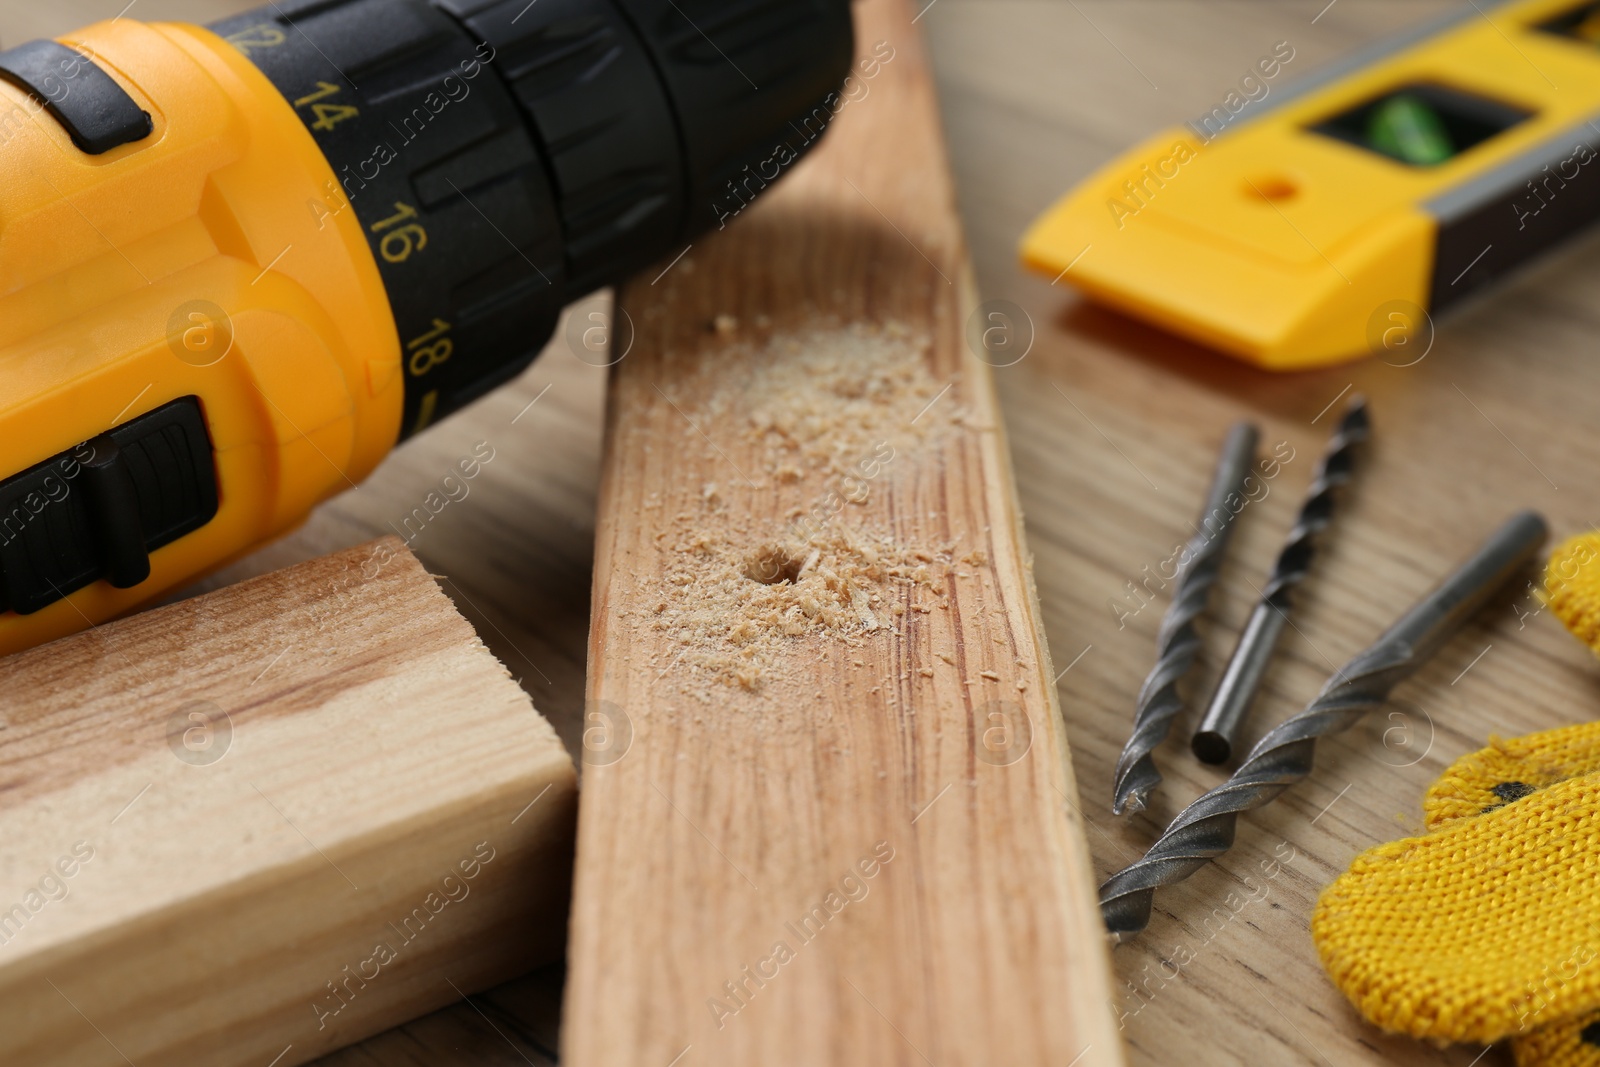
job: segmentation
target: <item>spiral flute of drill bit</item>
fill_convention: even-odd
[[[1231,847],[1240,813],[1263,806],[1311,773],[1316,739],[1348,729],[1366,713],[1382,705],[1393,688],[1425,662],[1486,601],[1533,557],[1546,537],[1546,524],[1536,513],[1524,511],[1514,516],[1472,557],[1336,675],[1305,710],[1280,724],[1262,738],[1232,777],[1181,811],[1144,856],[1108,879],[1100,888],[1101,913],[1114,942],[1136,934],[1148,925],[1155,889],[1183,880]]]
[[[1228,504],[1230,497],[1242,500],[1244,481],[1249,472],[1259,434],[1252,424],[1238,423],[1231,430],[1220,455],[1198,526],[1183,550],[1184,562],[1175,583],[1173,598],[1158,633],[1158,658],[1139,693],[1133,731],[1122,751],[1114,778],[1113,813],[1142,810],[1148,796],[1162,780],[1150,753],[1167,737],[1172,721],[1185,707],[1176,685],[1192,666],[1201,645],[1193,621],[1205,608],[1238,512]]]
[[[1284,628],[1288,624],[1293,591],[1308,575],[1318,540],[1332,520],[1337,493],[1352,477],[1356,447],[1369,437],[1370,423],[1366,401],[1359,396],[1352,399],[1327,445],[1301,507],[1266,584],[1232,654],[1190,745],[1196,756],[1206,763],[1222,763],[1231,757],[1234,736],[1252,704]]]

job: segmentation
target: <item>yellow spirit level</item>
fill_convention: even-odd
[[[763,160],[801,155],[828,125],[853,54],[849,4],[843,0],[281,0],[208,27],[116,20],[0,52],[0,654],[127,612],[301,523],[314,505],[365,477],[393,446],[521,371],[545,344],[564,304],[676,251],[773,180],[755,175]]]
[[[1039,218],[1022,240],[1027,265],[1110,305],[1263,367],[1285,371],[1345,361],[1408,339],[1423,319],[1393,309],[1445,312],[1600,218],[1600,2],[1565,0],[1478,1],[1306,78],[1280,87],[1271,82],[1294,52],[1281,42],[1221,105],[1185,125],[1155,135],[1097,172]]]

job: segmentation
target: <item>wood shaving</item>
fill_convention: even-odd
[[[837,523],[805,540],[783,539],[760,543],[753,552],[744,538],[689,528],[668,548],[669,564],[659,580],[674,592],[650,612],[648,625],[665,635],[684,665],[712,674],[718,681],[749,690],[759,689],[782,660],[790,639],[814,635],[852,641],[890,630],[890,622],[906,597],[942,598],[937,568],[913,558],[885,536]]]
[[[759,472],[776,482],[796,482],[817,474],[860,477],[860,462],[875,456],[884,442],[898,454],[960,426],[968,413],[927,370],[932,338],[893,321],[884,325],[821,326],[759,338],[738,337],[697,361],[695,375],[670,394],[723,449],[732,444],[723,435],[736,433],[760,452]]]

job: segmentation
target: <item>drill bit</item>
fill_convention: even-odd
[[[1232,428],[1220,454],[1200,520],[1182,551],[1172,601],[1158,631],[1158,657],[1139,694],[1132,734],[1122,750],[1114,778],[1113,812],[1141,811],[1149,794],[1162,781],[1150,753],[1167,737],[1172,720],[1185,707],[1176,685],[1192,666],[1201,643],[1192,623],[1204,609],[1237,515],[1245,498],[1243,490],[1259,437],[1255,426],[1240,422]]]
[[[1147,926],[1156,888],[1181,881],[1232,846],[1239,813],[1263,806],[1311,773],[1316,738],[1348,729],[1366,713],[1380,707],[1394,687],[1424,663],[1480,607],[1534,556],[1547,535],[1545,521],[1533,511],[1515,514],[1473,556],[1384,633],[1376,642],[1334,675],[1305,710],[1282,723],[1264,736],[1230,779],[1200,797],[1177,816],[1143,857],[1112,876],[1100,888],[1101,913],[1115,944]]]
[[[1331,522],[1337,491],[1348,482],[1352,474],[1356,447],[1367,439],[1371,428],[1366,401],[1358,395],[1352,399],[1329,441],[1300,510],[1266,584],[1230,658],[1191,743],[1192,752],[1203,762],[1217,764],[1229,760],[1237,730],[1248,712],[1289,617],[1293,591],[1308,574],[1318,538]]]

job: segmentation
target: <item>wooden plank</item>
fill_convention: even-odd
[[[618,296],[638,335],[612,380],[590,639],[589,735],[562,1057],[574,1067],[629,1064],[1118,1064],[1122,1058],[1109,1009],[1107,962],[1060,724],[988,369],[962,338],[975,305],[925,58],[905,0],[859,2],[857,80],[819,152],[725,232],[700,243],[656,283],[644,276]]]
[[[576,802],[574,766],[554,733],[403,544],[391,537],[131,618],[0,661],[0,691],[6,694],[0,744],[0,1004],[0,1060],[40,1066],[297,1064],[503,980],[560,952]]]

